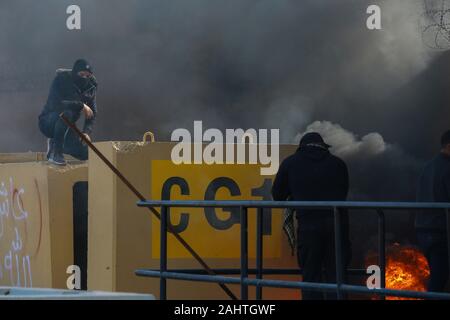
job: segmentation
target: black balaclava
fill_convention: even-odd
[[[74,65],[72,69],[72,76],[77,87],[82,91],[86,89],[90,81],[90,79],[81,77],[78,75],[78,72],[83,71],[87,71],[91,73],[92,75],[93,71],[92,66],[84,59],[78,59],[74,64]]]

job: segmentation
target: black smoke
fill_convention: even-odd
[[[37,129],[37,116],[46,100],[49,86],[57,68],[70,67],[76,59],[82,57],[92,62],[99,82],[98,103],[99,113],[94,140],[140,140],[143,133],[151,129],[159,140],[169,140],[172,130],[182,127],[191,128],[194,120],[203,120],[205,127],[228,128],[280,128],[282,142],[289,143],[314,120],[327,120],[361,136],[376,131],[387,143],[398,146],[399,154],[416,159],[420,165],[436,151],[440,132],[448,127],[446,97],[448,55],[429,50],[422,42],[419,23],[423,8],[421,0],[372,1],[366,0],[188,0],[112,0],[56,1],[2,0],[0,4],[0,152],[43,151],[46,142]],[[66,8],[71,4],[78,4],[82,11],[82,31],[66,30]],[[376,3],[382,8],[382,30],[371,31],[366,28],[367,6]],[[400,188],[392,191],[392,199],[407,199],[412,197],[412,191]],[[379,199],[378,187],[363,192],[370,198]],[[384,170],[381,160],[379,170]]]

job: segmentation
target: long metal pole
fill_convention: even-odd
[[[379,266],[381,271],[380,280],[381,288],[384,289],[386,284],[385,272],[386,268],[386,264],[385,231],[385,216],[383,210],[379,209],[378,211],[377,209],[378,215],[378,234],[379,240],[378,238]],[[385,301],[385,296],[381,295],[381,299]]]
[[[246,207],[241,207],[240,214],[241,230],[241,289],[241,300],[248,300],[248,286],[245,282],[248,277],[248,221],[247,212],[248,212]]]
[[[161,209],[160,237],[160,269],[161,273],[166,272],[167,270],[167,207],[163,206]],[[160,300],[167,300],[167,279],[164,277],[160,277]]]
[[[339,210],[335,207],[334,207],[335,231],[335,239],[336,269],[337,291],[337,299],[339,300],[343,299],[343,295],[341,289],[341,285],[343,284],[342,261],[342,245],[341,218]]]
[[[102,154],[68,118],[61,112],[60,116],[66,124],[68,126],[77,133],[77,134],[96,154],[116,175],[136,196],[139,200],[144,201],[146,200],[144,196],[135,188],[115,166]],[[168,225],[168,229],[175,237],[185,248],[199,263],[210,275],[216,275],[206,263],[193,249],[174,229],[169,223]],[[228,287],[222,284],[218,284],[232,300],[238,300]],[[160,221],[161,219],[160,213],[152,207],[147,207]]]
[[[448,261],[448,265],[449,271],[450,273],[450,210],[446,208],[447,229],[446,227],[447,239],[447,247]]]
[[[404,290],[380,289],[368,289],[367,286],[342,284],[340,288],[341,292],[360,293],[370,295],[376,294],[377,295],[381,294],[390,296],[429,299],[441,299],[450,300],[450,294],[439,292],[427,292]],[[337,284],[311,282],[276,280],[263,279],[263,280],[248,278],[244,282],[250,286],[259,286],[279,288],[287,288],[317,291],[336,292],[337,288]],[[218,282],[229,283],[239,285],[242,281],[240,277],[213,276],[181,273],[175,272],[165,272],[164,275],[167,279],[206,282]],[[137,273],[139,276],[159,278],[163,274],[158,270],[142,270]]]
[[[256,249],[256,271],[257,269],[256,278],[259,279],[263,279],[263,208],[257,208],[257,216]],[[263,288],[260,286],[256,286],[256,300],[262,300],[262,292]]]

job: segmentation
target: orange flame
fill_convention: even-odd
[[[391,289],[399,290],[426,291],[426,283],[430,275],[428,263],[424,255],[416,248],[408,246],[403,246],[395,242],[393,245],[388,247],[386,253],[386,268],[385,272],[386,284],[386,288]],[[366,263],[369,264],[378,264],[377,254],[371,253],[367,256]],[[406,300],[409,298],[387,297],[388,300]]]

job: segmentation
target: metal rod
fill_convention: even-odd
[[[248,223],[247,208],[242,206],[240,210],[241,230],[241,287],[241,300],[248,300],[248,285],[244,282],[248,277]]]
[[[184,273],[165,272],[163,273],[158,270],[153,271],[143,270],[138,273],[141,276],[158,278],[160,277],[164,277],[168,279],[192,281],[237,284],[241,284],[242,280],[240,277],[229,277],[221,276],[182,274]],[[297,288],[319,291],[325,290],[330,291],[336,291],[336,284],[316,283],[303,282],[265,279],[264,280],[245,278],[244,283],[248,286],[254,286],[258,285],[262,286],[282,288]]]
[[[374,294],[400,297],[424,299],[441,299],[450,300],[450,294],[446,293],[413,291],[405,290],[379,289],[369,289],[364,286],[359,286],[342,284],[340,288],[341,291],[346,292],[361,293],[370,295]],[[333,284],[306,282],[279,280],[275,280],[263,279],[263,280],[247,278],[244,282],[250,286],[259,286],[279,288],[300,289],[305,289],[313,291],[319,291],[336,292],[337,288],[337,284]],[[165,272],[146,270],[141,270],[137,272],[140,276],[157,278],[164,277],[168,279],[192,281],[209,282],[219,283],[240,284],[243,280],[239,277],[232,277],[188,274],[171,272]]]
[[[336,272],[337,288],[336,293],[337,291],[337,299],[342,301],[343,297],[340,287],[343,283],[342,264],[342,245],[341,220],[340,213],[337,207],[334,207],[335,229],[335,246]]]
[[[160,268],[161,272],[167,272],[167,207],[164,205],[161,209],[160,237]],[[166,278],[160,278],[160,300],[167,300],[167,282]]]
[[[378,215],[378,255],[380,271],[381,271],[380,278],[380,282],[381,288],[385,289],[386,283],[386,274],[385,276],[386,268],[386,264],[385,231],[385,217],[384,213],[382,209],[378,209],[377,211]],[[385,296],[381,295],[380,298],[385,301]]]
[[[341,288],[343,291],[356,293],[371,294],[399,297],[411,298],[422,299],[433,299],[446,300],[450,300],[450,294],[446,293],[430,292],[412,291],[406,290],[381,289],[369,289],[366,287],[362,286],[348,285],[344,284]]]
[[[264,275],[298,275],[303,273],[301,269],[273,268],[267,269],[263,268],[260,272]],[[220,275],[240,275],[241,269],[239,268],[215,268],[211,270],[213,270],[215,274]],[[179,269],[169,269],[166,271],[171,272],[203,275],[208,274],[204,269],[199,269],[181,268]],[[347,269],[346,274],[354,276],[367,277],[367,270],[362,268],[363,269]],[[257,275],[259,271],[255,268],[248,268],[248,275]],[[154,271],[160,269],[140,269],[137,271],[143,270],[147,270]]]
[[[263,279],[263,208],[257,208],[257,215],[256,250],[256,279]],[[256,290],[256,300],[262,300],[262,293],[263,287],[257,285]]]
[[[447,247],[448,261],[449,275],[450,273],[450,210],[448,209],[446,209],[447,226],[446,230],[447,234]]]
[[[125,177],[85,136],[62,112],[60,116],[66,124],[68,126],[77,133],[77,134],[91,149],[116,175],[136,196],[141,202],[146,200],[145,198]],[[214,275],[211,269],[206,263],[194,250],[178,233],[169,223],[168,225],[168,229],[174,236],[183,246],[205,270],[207,270],[208,274]],[[237,297],[233,294],[229,288],[222,284],[218,284],[232,300],[237,300]],[[161,219],[160,215],[158,211],[152,207],[147,207],[159,220]]]
[[[170,200],[144,200],[137,203],[138,206],[143,206],[158,207],[165,205],[172,207],[222,207],[238,207],[256,208],[260,207],[265,208],[296,208],[320,210],[327,209],[332,209],[336,207],[347,209],[351,208],[356,209],[377,209],[402,210],[423,209],[427,210],[438,209],[450,209],[450,203],[436,203],[414,202],[366,202],[344,201],[279,201],[257,200]]]

